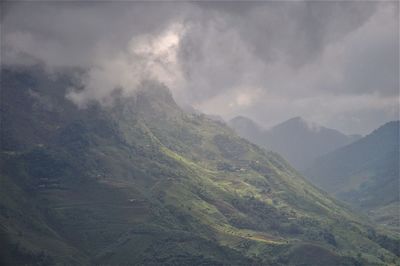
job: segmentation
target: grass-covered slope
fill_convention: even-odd
[[[317,185],[353,205],[366,211],[383,224],[399,228],[399,182],[400,178],[399,173],[399,130],[400,126],[399,121],[392,121],[382,126],[360,140],[345,147],[341,148],[318,159],[315,164],[306,171],[306,175]]]
[[[304,180],[277,154],[269,153],[242,139],[226,126],[201,115],[184,113],[175,103],[169,92],[159,84],[148,83],[131,98],[117,98],[113,107],[101,107],[95,104],[81,111],[65,98],[66,89],[72,85],[69,76],[48,78],[38,69],[24,70],[3,70],[1,116],[1,181],[0,196],[1,242],[1,261],[7,265],[23,264],[40,265],[64,264],[125,265],[371,265],[393,265],[398,259],[398,237],[374,228]]]

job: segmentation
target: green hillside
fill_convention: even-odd
[[[148,82],[131,98],[119,98],[117,92],[113,106],[102,107],[95,103],[84,109],[79,109],[65,98],[66,91],[73,85],[73,75],[68,73],[49,77],[38,67],[33,69],[3,69],[1,92],[1,159],[0,212],[0,258],[2,265],[236,265],[396,265],[399,259],[399,236],[375,227],[308,183],[277,154],[267,152],[237,136],[230,128],[203,115],[185,113],[177,106],[168,90],[160,84]]]
[[[348,202],[357,208],[363,210],[382,224],[398,229],[400,228],[399,221],[399,152],[400,148],[399,143],[399,130],[400,126],[399,121],[393,121],[385,124],[368,135],[358,141],[319,158],[313,166],[306,171],[306,176],[309,176],[311,181],[327,191],[332,193],[339,198]]]

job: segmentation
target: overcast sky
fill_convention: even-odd
[[[2,29],[2,64],[31,64],[39,60],[47,65],[49,70],[62,66],[78,66],[87,68],[88,73],[82,81],[85,90],[65,95],[83,108],[91,99],[106,103],[111,91],[117,87],[122,89],[125,94],[133,93],[143,79],[156,79],[169,87],[178,102],[188,104],[206,113],[219,115],[226,119],[239,115],[250,117],[264,126],[268,127],[292,117],[297,116],[349,133],[367,133],[387,121],[399,118],[399,5],[398,1],[388,2],[342,1],[288,2],[171,2],[167,3],[111,2],[64,2],[60,3],[24,2],[3,4]]]

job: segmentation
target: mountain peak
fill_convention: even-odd
[[[264,130],[262,127],[252,120],[251,119],[244,116],[236,116],[228,122],[229,126],[235,130],[237,134],[243,137],[248,139],[257,144],[259,144],[262,139],[263,134]]]
[[[155,81],[147,81],[142,83],[142,85],[138,90],[138,94],[145,97],[153,99],[157,99],[168,102],[175,102],[173,98],[172,94],[169,88],[163,84]]]
[[[309,121],[308,121],[303,118],[299,116],[297,116],[289,119],[273,127],[271,130],[284,130],[282,129],[299,130],[304,129],[307,131],[319,132],[323,127],[316,123]]]
[[[275,126],[268,130],[264,130],[250,119],[242,116],[238,116],[231,120],[229,124],[239,135],[269,150],[276,151],[282,155],[294,166],[299,170],[304,169],[319,156],[358,139],[358,136],[348,136],[336,130],[324,127],[316,123],[308,121],[299,116],[291,118]]]
[[[397,128],[397,130],[399,129],[400,125],[400,121],[398,120],[393,120],[395,121],[390,121],[382,125],[374,131],[384,130],[382,129],[391,128]]]
[[[262,127],[250,118],[243,116],[237,116],[228,121],[230,126],[236,129],[250,130],[254,130],[259,132],[263,131]]]
[[[287,120],[288,122],[291,121],[301,122],[305,121],[301,116],[298,116],[291,118]]]
[[[254,121],[247,117],[240,115],[238,116],[237,116],[231,119],[230,121],[246,121],[255,123],[254,122]]]
[[[296,124],[303,125],[307,123],[308,123],[305,119],[299,116],[297,116],[286,120],[275,126],[275,127],[277,126],[289,124]]]

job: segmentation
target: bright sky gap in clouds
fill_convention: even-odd
[[[65,2],[56,3],[40,2],[3,3],[2,34],[3,65],[31,64],[41,61],[52,71],[64,66],[85,68],[89,71],[81,83],[86,87],[82,92],[72,93],[66,96],[82,107],[90,100],[97,100],[107,104],[110,92],[118,86],[126,94],[132,93],[143,79],[155,79],[168,85],[178,102],[189,104],[206,113],[216,114],[228,119],[238,115],[248,116],[267,127],[294,116],[299,116],[348,133],[366,133],[390,120],[398,119],[399,111],[399,2],[379,2],[345,1],[313,2],[281,2],[147,2],[95,2],[91,3]]]

